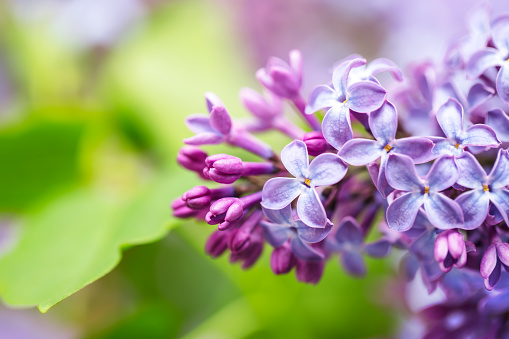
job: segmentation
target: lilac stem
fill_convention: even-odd
[[[242,174],[243,176],[252,175],[256,175],[269,174],[274,172],[276,168],[275,167],[272,163],[249,162],[248,162],[243,162],[243,166],[244,170]]]
[[[285,134],[291,138],[296,139],[301,139],[302,137],[305,133],[301,128],[297,126],[287,119],[283,118],[282,119],[278,119],[274,121],[274,128],[280,131]]]
[[[225,197],[234,196],[235,194],[235,188],[232,186],[228,186],[230,187],[225,187],[213,189],[210,190],[211,195],[211,199],[219,199]]]
[[[242,197],[240,199],[242,202],[244,206],[244,211],[245,211],[257,204],[261,201],[262,197],[262,191],[261,191]]]
[[[268,159],[275,155],[271,147],[252,135],[244,131],[237,131],[229,135],[227,142],[232,145],[244,149],[265,159]]]
[[[317,117],[313,114],[309,115],[305,113],[306,102],[305,101],[301,95],[298,96],[291,100],[295,106],[312,128],[313,129],[317,131],[321,131],[321,126],[320,122]]]

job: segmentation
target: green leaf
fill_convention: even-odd
[[[170,219],[170,210],[168,206],[173,195],[177,196],[193,182],[184,175],[173,175],[155,181],[149,189],[135,198],[122,202],[103,191],[91,189],[82,189],[63,196],[47,206],[40,212],[28,217],[17,247],[0,259],[0,295],[6,303],[17,306],[28,306],[37,305],[41,311],[45,312],[56,303],[111,271],[118,263],[121,257],[121,249],[127,246],[154,241],[165,235],[169,229],[175,226],[175,220]]]

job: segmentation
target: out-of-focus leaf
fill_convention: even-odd
[[[76,181],[79,175],[78,156],[79,143],[83,130],[83,125],[78,124],[41,122],[28,125],[23,127],[5,130],[0,132],[0,185],[1,189],[0,200],[0,210],[6,211],[18,211],[28,206],[48,194],[63,186],[68,185]]]
[[[120,260],[122,247],[153,241],[160,238],[175,224],[173,220],[169,223],[171,213],[168,207],[171,198],[188,188],[192,179],[188,176],[181,174],[160,178],[145,192],[132,199],[121,202],[100,190],[84,189],[75,191],[56,200],[41,211],[28,217],[17,247],[0,259],[0,296],[9,304],[19,306],[28,306],[37,305],[43,313],[59,301],[109,272]]]

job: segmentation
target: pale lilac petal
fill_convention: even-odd
[[[389,206],[386,213],[387,223],[390,228],[396,231],[401,232],[409,230],[413,225],[417,214],[424,200],[424,195],[417,193],[406,193],[393,201]]]
[[[499,51],[493,48],[486,48],[486,49],[479,51],[472,56],[468,62],[466,69],[468,78],[472,79],[478,77],[484,73],[487,69],[496,66],[500,66],[503,62],[503,57]]]
[[[419,137],[410,137],[394,140],[392,152],[397,153],[408,156],[412,158],[413,162],[417,164],[426,162],[430,160],[434,143],[427,138]]]
[[[357,58],[350,60],[346,60],[337,67],[335,69],[333,73],[333,86],[339,95],[347,96],[348,83],[348,79],[351,69],[362,66],[366,64],[366,60],[361,58]]]
[[[386,166],[386,176],[387,180],[392,187],[399,190],[419,192],[423,186],[423,181],[419,178],[414,165],[412,159],[406,156],[395,154],[390,154]]]
[[[499,20],[494,23],[491,31],[492,37],[493,42],[497,49],[505,53],[509,52],[509,20]]]
[[[349,274],[356,276],[364,276],[366,272],[366,266],[363,258],[361,254],[357,251],[346,251],[342,253],[341,259],[343,267]]]
[[[488,279],[489,277],[492,273],[498,261],[497,256],[496,246],[492,244],[485,251],[481,261],[480,267],[480,271],[481,275],[484,279]]]
[[[478,124],[470,127],[466,130],[466,135],[461,139],[461,144],[467,146],[482,146],[497,147],[501,144],[497,137],[495,131],[487,125],[482,124]]]
[[[499,96],[504,102],[509,103],[509,62],[505,61],[500,69],[496,79],[496,87],[498,96]]]
[[[313,187],[304,189],[297,202],[297,213],[302,222],[303,222],[310,227],[315,227],[324,228],[328,220],[325,210],[315,189]]]
[[[382,239],[373,243],[367,244],[365,245],[364,249],[367,254],[372,257],[377,258],[381,258],[385,257],[389,254],[391,250],[391,246],[390,242],[384,239]]]
[[[509,185],[509,155],[507,150],[499,149],[498,155],[494,165],[488,177],[489,184],[494,188],[500,188]]]
[[[339,226],[337,231],[334,236],[336,241],[341,245],[346,244],[357,245],[361,245],[364,239],[363,234],[357,221],[349,216],[344,218]]]
[[[296,223],[298,236],[304,241],[308,243],[316,243],[322,241],[329,233],[333,225],[330,223],[323,228],[309,227],[299,220],[297,220]]]
[[[368,113],[380,108],[384,101],[386,97],[386,92],[384,88],[377,84],[373,82],[369,81],[361,81],[351,85],[348,89],[348,93],[346,105],[351,109],[357,112],[364,113]]]
[[[477,189],[482,189],[483,182],[485,182],[487,176],[484,170],[480,165],[476,158],[472,154],[468,152],[463,152],[460,156],[456,158],[456,164],[458,168],[460,173],[457,182],[460,185],[468,188]]]
[[[362,166],[374,161],[380,157],[384,151],[382,146],[381,146],[374,140],[362,139],[352,139],[346,142],[341,149],[338,154],[343,160],[352,165],[357,166]]]
[[[270,245],[277,248],[281,246],[289,239],[292,234],[291,228],[285,226],[281,226],[270,223],[269,222],[261,221],[260,224],[262,226],[264,237]]]
[[[434,143],[434,147],[431,151],[431,158],[433,159],[438,157],[442,155],[456,155],[458,156],[463,153],[463,148],[460,147],[456,148],[449,139],[440,137],[427,137]]]
[[[495,189],[490,192],[490,199],[497,209],[502,216],[505,222],[509,225],[509,191],[505,189]]]
[[[388,101],[385,101],[380,108],[374,111],[369,114],[369,123],[370,129],[374,137],[379,141],[386,144],[394,140],[396,133],[398,125],[398,115],[396,109],[393,104]]]
[[[330,153],[323,153],[312,160],[312,161],[309,167],[309,177],[308,177],[311,181],[311,185],[316,186],[323,186],[332,185],[340,181],[345,175],[347,171],[347,166],[341,159],[338,155]]]
[[[462,194],[458,197],[455,200],[462,210],[464,217],[464,225],[462,228],[466,230],[472,230],[478,227],[483,223],[487,216],[489,208],[489,194],[486,194],[483,190],[477,189]]]
[[[497,137],[504,142],[509,142],[509,117],[500,109],[495,109],[488,112],[486,119],[486,124],[492,128],[496,133]]]
[[[387,198],[388,195],[394,191],[394,188],[391,186],[387,180],[386,175],[386,167],[388,156],[387,154],[383,154],[381,158],[379,171],[376,183],[376,186],[378,190],[384,199]],[[369,166],[368,169],[369,171]]]
[[[459,172],[453,156],[444,155],[437,159],[433,164],[425,180],[426,184],[425,185],[429,186],[431,191],[438,192],[442,191],[452,186],[457,180],[459,176]]]
[[[321,85],[314,88],[309,97],[308,104],[305,109],[305,114],[312,114],[323,108],[328,108],[332,107],[337,104],[340,103],[338,97],[336,93],[333,89],[325,85]]]
[[[314,249],[308,244],[304,242],[298,237],[293,237],[291,241],[291,249],[295,256],[302,260],[319,260],[323,259],[324,255]]]
[[[196,145],[194,146],[205,145],[218,144],[222,143],[225,139],[225,137],[216,133],[210,132],[205,132],[196,135],[192,137],[184,139],[183,142],[188,145]]]
[[[455,99],[451,98],[438,109],[437,116],[437,120],[440,126],[447,137],[451,140],[457,141],[459,136],[463,129],[463,108],[459,102]]]
[[[367,72],[371,75],[375,75],[381,72],[387,71],[391,73],[394,78],[399,81],[403,81],[403,76],[402,72],[396,64],[391,60],[383,58],[378,58],[369,63],[367,67]]]
[[[349,140],[353,138],[353,133],[351,128],[350,115],[349,108],[344,105],[335,105],[327,112],[323,120],[322,125],[322,130],[324,137],[329,144],[338,150]]]
[[[488,87],[480,83],[475,83],[470,89],[467,95],[467,100],[469,109],[471,110],[481,105],[494,96],[495,92],[491,87]]]
[[[507,243],[497,243],[496,246],[498,257],[503,264],[509,266],[509,244]]]
[[[428,219],[433,226],[440,229],[444,229],[463,228],[464,222],[463,214],[460,206],[453,200],[439,193],[429,193],[428,197],[424,201],[424,205]]]
[[[223,135],[227,135],[230,131],[232,126],[231,118],[226,110],[223,106],[215,106],[212,110],[210,114],[210,124],[212,128],[213,128]]]
[[[301,192],[303,185],[297,180],[293,178],[283,178],[279,177],[277,178],[273,178],[267,181],[263,187],[262,196],[262,200],[261,205],[266,208],[274,210],[282,209],[291,203]]]
[[[291,142],[291,143],[284,147],[281,153],[281,160],[287,171],[297,178],[302,178],[307,177],[308,173],[308,168],[309,162],[307,148],[304,142],[300,140],[295,140]]]
[[[193,132],[197,134],[202,133],[210,132],[218,134],[217,133],[217,131],[212,128],[210,124],[210,117],[207,115],[196,113],[197,114],[192,114],[188,116],[185,120],[185,123],[188,128]]]
[[[211,92],[206,92],[205,95],[206,103],[209,113],[212,111],[214,106],[223,106],[224,108],[224,105],[217,95]]]
[[[291,206],[287,204],[287,206],[283,208],[278,210],[272,209],[270,209],[262,207],[262,210],[267,219],[277,225],[285,225],[289,226],[293,224],[293,219]]]

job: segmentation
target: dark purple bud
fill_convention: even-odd
[[[205,152],[198,148],[193,146],[183,146],[180,150],[177,156],[177,160],[180,165],[189,170],[197,172],[201,175],[203,170],[206,166],[205,161],[208,155]]]
[[[195,217],[201,211],[187,207],[186,202],[182,200],[183,199],[179,197],[172,202],[171,207],[173,210],[173,216],[177,217],[178,218],[184,218]]]
[[[206,167],[203,170],[203,175],[207,178],[222,184],[230,184],[238,180],[244,171],[242,160],[236,157],[230,155],[224,154],[217,154],[207,157],[205,160]]]
[[[318,283],[322,276],[324,268],[324,260],[314,261],[305,261],[297,259],[296,272],[296,276],[299,281],[307,283],[314,284]]]
[[[258,227],[259,223],[263,217],[263,213],[259,210],[255,210],[251,215],[249,215],[239,228],[233,231],[230,239],[229,246],[230,250],[235,254],[239,253],[246,250],[251,244],[251,239],[255,231]]]
[[[254,265],[261,255],[263,250],[263,238],[261,234],[261,228],[257,227],[254,231],[250,240],[250,244],[245,249],[240,252],[236,253],[232,253],[230,257],[230,262],[243,261],[242,268],[247,269]]]
[[[296,265],[296,259],[291,250],[290,241],[288,241],[280,247],[274,249],[272,253],[270,263],[272,270],[275,274],[286,274],[290,272],[292,268]]]
[[[231,197],[226,197],[218,200],[211,205],[210,210],[206,215],[205,219],[208,224],[212,225],[219,224],[218,229],[221,230],[225,230],[229,228],[243,216],[244,208],[244,204],[240,199]]]
[[[325,152],[329,146],[324,137],[322,133],[318,131],[307,132],[302,138],[302,141],[306,144],[309,155],[313,156],[317,156]]]
[[[211,201],[211,191],[207,187],[203,186],[196,186],[183,194],[182,199],[186,204],[186,206],[192,209],[202,209],[208,207]]]
[[[207,254],[214,258],[218,257],[223,254],[228,247],[228,243],[230,235],[230,232],[218,230],[211,234],[206,243],[205,250]]]

